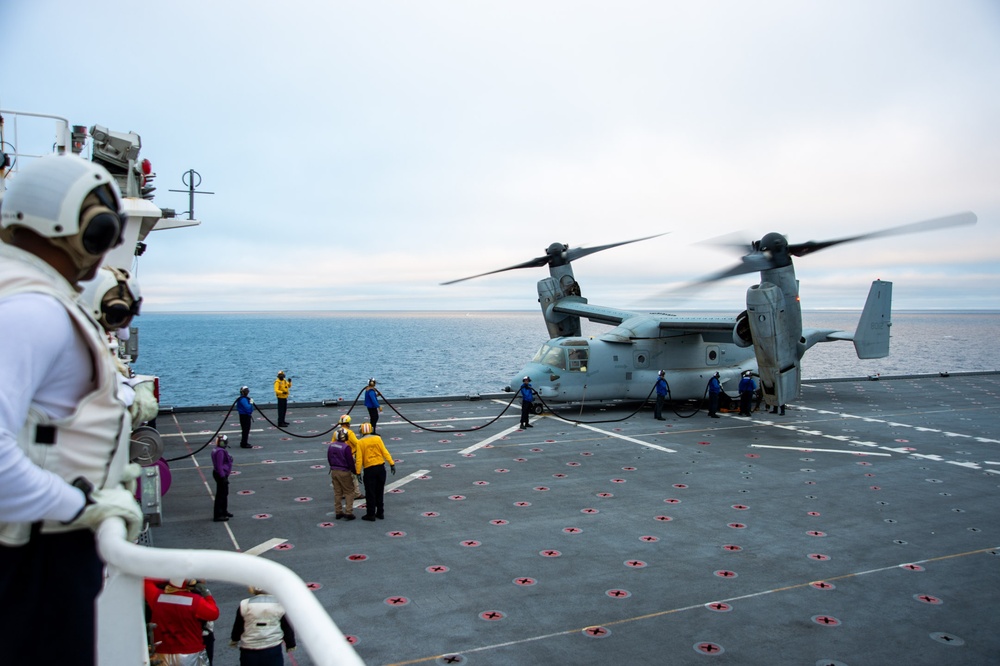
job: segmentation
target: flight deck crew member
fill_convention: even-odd
[[[371,378],[364,392],[365,397],[364,402],[369,414],[369,418],[373,429],[373,435],[377,430],[377,423],[379,419],[379,415],[382,410],[378,400],[379,391],[375,388],[376,384],[375,378]]]
[[[53,155],[32,161],[11,178],[0,208],[0,363],[0,640],[5,664],[93,664],[95,660],[95,599],[103,584],[103,564],[97,552],[93,531],[108,517],[124,518],[129,541],[137,538],[143,519],[139,505],[122,484],[135,478],[136,466],[127,464],[131,421],[119,391],[120,375],[109,352],[104,332],[77,300],[77,283],[94,277],[109,250],[121,244],[126,223],[118,185],[103,167],[73,155]]]
[[[530,383],[530,377],[525,376],[522,381],[519,391],[522,402],[521,408],[520,425],[521,429],[532,427],[529,421],[529,416],[533,410],[533,406],[534,391]]]
[[[252,422],[252,415],[254,408],[253,400],[249,396],[249,389],[246,385],[240,388],[240,396],[236,402],[241,428],[241,448],[252,448],[248,440]]]
[[[286,379],[285,372],[279,369],[274,385],[274,391],[276,396],[277,404],[278,427],[286,427],[290,425],[285,419],[287,408],[287,401],[292,383],[290,379]]]
[[[150,623],[154,625],[153,636],[157,655],[165,658],[167,666],[208,666],[209,662],[203,636],[204,622],[218,620],[220,613],[216,602],[204,583],[182,579],[171,579],[165,585],[146,578],[144,586],[144,596],[150,610]]]
[[[213,464],[213,477],[216,483],[216,491],[214,503],[214,521],[219,522],[226,521],[234,515],[228,511],[229,477],[232,471],[233,459],[227,450],[228,444],[228,436],[223,434],[218,436],[216,440],[216,447],[212,452],[211,456]]]
[[[240,602],[231,634],[231,645],[240,645],[240,666],[283,666],[284,660],[281,649],[281,643],[285,642],[286,652],[292,652],[296,646],[295,632],[287,619],[284,608],[275,597],[258,588],[250,588],[252,596]]]
[[[359,440],[355,464],[355,470],[358,475],[363,473],[366,497],[366,515],[361,518],[367,521],[373,521],[377,518],[384,519],[384,504],[383,500],[386,477],[385,462],[389,462],[391,473],[395,475],[395,466],[392,458],[380,436],[372,434],[371,424],[367,423],[361,425],[362,436]]]
[[[665,372],[661,369],[658,373],[658,377],[655,386],[656,394],[657,394],[654,412],[654,418],[657,420],[666,420],[662,415],[662,410],[667,398],[668,392],[668,386],[665,377]]]
[[[719,407],[719,403],[721,391],[720,375],[717,371],[709,381],[708,385],[709,401],[708,416],[712,418],[720,418],[717,413]]]
[[[352,454],[356,460],[358,454],[357,449],[359,440],[355,434],[351,429],[351,418],[349,414],[344,414],[339,418],[338,425],[333,434],[332,441],[337,441],[339,431],[344,431],[347,437],[347,441],[351,448]],[[353,477],[354,495],[353,499],[365,499],[365,495],[362,491],[360,482],[358,481],[357,477]]]
[[[354,520],[353,509],[353,502],[355,495],[354,479],[355,465],[354,456],[348,440],[348,431],[343,429],[337,429],[333,440],[328,448],[327,455],[330,470],[331,480],[334,491],[335,519]]]
[[[740,402],[740,416],[751,417],[751,399],[755,389],[755,385],[749,370],[744,372],[741,380],[739,384]]]

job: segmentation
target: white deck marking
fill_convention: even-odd
[[[969,438],[981,443],[1000,443],[1000,440],[981,437],[976,437],[965,434],[915,426],[885,419],[866,417],[801,406],[795,406],[798,410],[814,412],[818,414],[829,415],[841,418],[860,419],[868,423],[882,423],[892,427],[898,427],[911,428],[919,432],[934,433],[949,437]],[[880,446],[873,442],[855,440],[849,436],[818,435],[826,438],[849,442],[856,445],[907,454],[911,458],[934,461],[975,470],[983,470],[982,466],[974,462],[964,462],[946,459],[938,454],[923,454],[897,447]],[[792,426],[777,426],[796,431],[814,433],[819,431],[810,431]],[[754,421],[763,425],[777,425],[767,421]]]
[[[638,444],[645,447],[654,449],[669,453],[676,453],[677,451],[669,448],[654,444],[630,437],[600,429],[593,426],[577,422],[576,426],[600,433],[626,441]]]
[[[502,431],[475,444],[460,451],[459,452],[462,456],[473,452],[511,433],[520,429],[520,424],[517,426],[513,426]],[[544,416],[540,418],[545,418]]]
[[[245,551],[244,554],[249,555],[253,555],[255,556],[272,549],[276,546],[286,542],[288,539],[278,538],[273,538]],[[228,522],[226,526],[228,527]]]
[[[162,438],[180,437],[187,441],[187,437],[193,437],[201,435],[211,435],[215,433],[215,431],[211,429],[203,429],[203,430],[192,432],[166,433],[159,433]],[[229,430],[224,429],[219,431],[219,434],[241,434],[241,429]],[[264,432],[264,428],[251,428],[250,433],[259,432]]]
[[[423,470],[418,470],[391,483],[385,486],[385,491],[387,492],[402,486],[428,473],[430,470],[422,469]],[[366,501],[363,499],[355,499],[352,505],[356,508]]]
[[[389,484],[385,488],[386,491],[392,490],[408,483],[428,473],[429,470],[424,469],[422,470],[418,470]]]
[[[858,451],[818,448],[782,446],[751,444],[751,448],[757,448],[780,449],[804,452],[842,453],[863,456],[878,456],[891,457],[891,454],[885,453]]]

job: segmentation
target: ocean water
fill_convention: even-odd
[[[497,393],[510,383],[548,337],[540,312],[287,312],[283,313],[233,313],[143,314],[133,322],[139,331],[139,359],[134,363],[135,372],[160,376],[161,404],[175,406],[227,405],[234,401],[241,385],[247,385],[258,403],[274,402],[273,381],[280,368],[293,380],[290,403],[341,399],[352,402],[371,376],[378,378],[380,390],[389,398]],[[1000,370],[1000,313],[894,312],[890,356],[885,359],[859,361],[850,342],[826,343],[814,346],[803,358],[803,377],[819,378]],[[805,312],[804,325],[811,328],[838,328],[854,331],[859,312]],[[584,321],[584,335],[598,335],[609,327]]]

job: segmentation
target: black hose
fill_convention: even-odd
[[[501,418],[510,408],[517,396],[516,392],[511,400],[499,414],[489,421],[481,425],[463,429],[452,428],[446,429],[438,429],[422,426],[412,421],[405,416],[386,398],[382,396],[388,406],[402,419],[407,423],[422,430],[438,433],[469,432],[480,430],[491,425]]]
[[[239,399],[238,397],[232,404],[224,417],[218,428],[208,441],[196,450],[187,454],[174,458],[166,459],[163,461],[167,463],[185,459],[183,458],[192,457],[201,451],[214,441],[225,424],[225,423]]]

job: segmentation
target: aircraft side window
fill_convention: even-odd
[[[586,372],[589,353],[586,348],[568,349],[569,359],[569,371],[575,371]]]

